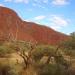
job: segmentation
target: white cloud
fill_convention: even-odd
[[[61,29],[61,27],[57,26],[53,25],[55,26],[49,26],[52,28],[56,30]]]
[[[12,0],[5,0],[5,2],[12,2]]]
[[[68,26],[69,22],[69,21],[61,17],[54,15],[52,15],[50,19],[51,25],[51,27],[57,30],[58,29],[60,29],[64,27]]]
[[[28,4],[29,2],[29,0],[5,0],[5,2],[10,2],[19,3],[23,3]]]
[[[52,22],[57,25],[62,26],[67,26],[67,24],[68,24],[66,20],[58,16],[54,15],[52,15],[53,19],[52,17]]]
[[[69,1],[67,0],[53,0],[52,3],[54,5],[65,5],[69,3]]]
[[[19,3],[25,2],[23,3],[27,4],[29,3],[29,0],[14,0],[14,2]]]
[[[37,4],[35,3],[31,4],[34,6],[37,6]]]
[[[26,10],[29,12],[34,11],[32,10],[34,9],[30,8]]]
[[[45,3],[48,3],[48,0],[33,0],[37,3],[43,3],[41,2]]]
[[[1,3],[0,6],[3,6],[4,7],[3,3],[2,5]]]
[[[45,9],[47,8],[39,4],[34,3],[32,5],[35,7],[37,7]]]
[[[25,0],[14,0],[14,2],[19,3],[23,2]]]
[[[46,16],[42,15],[38,16],[37,16],[33,19],[38,20],[42,20],[46,18]]]
[[[37,5],[40,9],[41,8],[45,9],[45,7],[39,4]]]
[[[43,3],[48,3],[48,0],[43,0]]]

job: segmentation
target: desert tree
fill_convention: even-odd
[[[33,43],[29,42],[18,42],[16,46],[16,50],[19,56],[20,55],[24,61],[24,69],[27,69],[30,64],[32,64],[32,53],[34,49],[35,45]]]

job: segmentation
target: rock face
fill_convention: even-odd
[[[28,33],[24,32],[26,31],[25,28],[23,28],[24,23],[23,22],[14,11],[8,8],[2,7],[0,7],[0,35],[1,39],[5,40],[2,38],[10,38],[20,40],[27,40],[25,41],[33,40],[32,35],[31,37]]]
[[[59,43],[59,42],[67,39],[69,37],[67,35],[63,34],[52,29],[48,27],[37,24],[36,23],[28,22],[21,20],[16,13],[17,12],[15,12],[12,10],[8,8],[4,7],[1,7],[0,5],[0,40],[4,40],[8,38],[10,38],[18,40],[30,41],[39,43],[40,44],[48,44],[55,45]]]

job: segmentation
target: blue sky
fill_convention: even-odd
[[[16,11],[21,18],[22,19],[28,21],[34,22],[39,24],[48,26],[58,31],[63,33],[70,34],[70,33],[75,31],[75,0],[0,0],[0,6],[8,7]]]

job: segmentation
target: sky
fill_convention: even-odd
[[[2,6],[10,8],[17,12],[17,13],[21,18],[22,20],[26,21],[33,22],[43,25],[50,27],[57,31],[67,34],[69,34],[75,31],[75,0],[0,0],[0,6]]]

